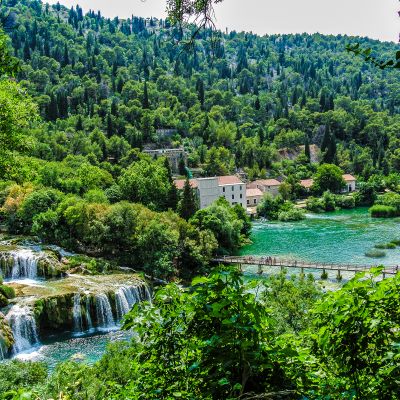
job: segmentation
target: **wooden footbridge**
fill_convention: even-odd
[[[349,265],[339,264],[317,263],[313,263],[295,260],[264,256],[263,257],[247,256],[223,256],[212,259],[214,263],[229,265],[236,265],[241,271],[244,265],[257,266],[260,275],[264,272],[262,267],[278,267],[282,269],[299,269],[303,272],[306,270],[320,270],[324,273],[328,273],[328,271],[333,271],[337,272],[337,276],[340,277],[342,272],[348,272],[355,273],[368,271],[373,266],[366,266],[347,264]],[[400,267],[398,266],[385,266],[382,272],[383,278],[387,275],[395,275],[398,271]]]

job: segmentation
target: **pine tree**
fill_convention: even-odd
[[[202,107],[203,107],[204,103],[205,97],[204,83],[202,79],[199,78],[197,81],[196,85],[196,89],[198,94],[198,98]]]
[[[178,194],[177,189],[173,180],[169,159],[165,157],[164,166],[167,171],[168,179],[169,184],[170,182],[170,187],[168,195],[166,201],[166,208],[169,209],[176,210],[178,202]]]
[[[183,219],[188,220],[196,213],[197,209],[197,205],[196,196],[188,178],[187,177],[184,185],[182,194],[182,198],[179,204],[179,214]]]
[[[107,136],[110,137],[113,135],[113,122],[110,114],[108,112],[107,117]]]
[[[143,100],[142,105],[144,109],[148,109],[149,107],[149,101],[148,94],[147,81],[145,81],[144,86]]]
[[[50,101],[47,107],[47,119],[51,121],[55,121],[58,117],[58,110],[57,101],[54,95],[52,93],[50,96]]]
[[[309,139],[308,136],[306,136],[305,141],[305,155],[308,161],[310,162],[311,158],[310,147]]]
[[[83,131],[83,125],[82,116],[80,115],[78,115],[76,126],[76,130],[79,131]]]
[[[181,154],[179,161],[178,168],[180,176],[181,175],[187,175],[187,171],[185,161]]]

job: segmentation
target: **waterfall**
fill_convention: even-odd
[[[81,304],[81,296],[78,292],[74,295],[73,302],[73,311],[74,331],[76,333],[82,333],[83,331],[82,315]]]
[[[91,296],[87,295],[85,301],[85,313],[86,317],[87,329],[90,330],[93,328],[93,325],[90,312],[91,311],[90,306],[90,297]]]
[[[117,320],[121,320],[123,316],[130,311],[131,307],[132,306],[128,303],[130,299],[132,305],[133,303],[133,297],[128,288],[124,287],[120,287],[115,293],[116,306]]]
[[[7,320],[12,330],[15,343],[12,350],[15,355],[19,353],[30,349],[39,343],[36,322],[32,310],[25,306],[21,306],[17,304],[12,307],[6,317]]]
[[[28,249],[23,249],[10,252],[10,254],[14,261],[12,269],[11,274],[12,279],[20,279],[24,278],[33,279],[37,278],[37,273],[38,257],[32,250]]]
[[[4,340],[0,334],[0,361],[4,360],[6,357],[5,353],[6,351],[5,347],[4,349],[4,344],[3,342]]]
[[[145,301],[149,301],[151,304],[152,298],[151,293],[147,285],[145,284],[143,285],[144,289],[144,294],[145,292],[144,299]]]
[[[99,328],[110,328],[115,327],[115,323],[114,318],[112,313],[112,309],[108,298],[106,294],[102,293],[95,296],[96,306],[96,310],[97,320]]]

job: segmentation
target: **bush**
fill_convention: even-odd
[[[37,362],[23,362],[14,360],[9,362],[3,363],[0,369],[0,394],[3,394],[9,391],[24,388],[32,388],[32,386],[43,383],[47,377],[47,369],[45,364]]]
[[[378,204],[373,206],[369,209],[369,211],[372,217],[377,218],[391,218],[396,216],[397,214],[396,208],[391,206],[381,205]]]
[[[337,195],[335,201],[337,206],[344,209],[350,209],[355,208],[355,201],[354,197],[348,196],[343,196]]]
[[[396,248],[396,244],[391,242],[390,243],[386,243],[376,244],[374,247],[377,249],[392,249]]]
[[[386,253],[384,251],[378,250],[370,250],[365,253],[366,258],[367,257],[374,258],[381,258],[386,256]]]
[[[306,202],[306,209],[312,212],[318,213],[323,212],[324,212],[324,205],[321,199],[313,197],[310,197]]]
[[[296,208],[293,207],[291,210],[279,212],[278,216],[278,220],[281,221],[285,222],[290,221],[297,221],[301,220],[305,218],[304,211],[300,209]]]

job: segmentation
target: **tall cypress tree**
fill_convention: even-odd
[[[194,191],[190,184],[190,182],[187,177],[184,185],[182,194],[182,198],[179,205],[179,215],[186,220],[188,220],[194,215],[198,208],[197,205],[196,196]]]
[[[176,210],[178,202],[178,192],[173,180],[172,175],[170,164],[168,158],[165,158],[164,165],[167,171],[168,176],[168,180],[170,184],[170,187],[166,203],[166,207],[169,209]]]
[[[306,136],[305,141],[305,155],[308,161],[310,162],[311,158],[310,149],[310,145],[308,136]]]
[[[144,109],[148,109],[149,107],[149,101],[148,94],[147,81],[144,82],[144,87],[143,100],[142,105]]]

